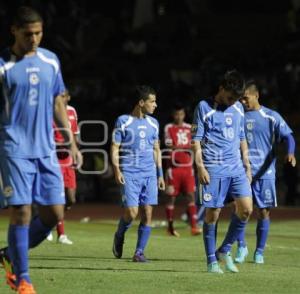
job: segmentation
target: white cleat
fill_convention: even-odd
[[[57,240],[57,244],[58,243],[69,245],[72,245],[73,243],[71,240],[70,241],[66,235],[60,235]]]
[[[53,236],[52,232],[50,232],[46,239],[50,242],[54,241],[53,240]]]

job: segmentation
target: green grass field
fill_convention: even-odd
[[[30,267],[31,277],[36,289],[39,294],[96,293],[236,293],[300,293],[300,242],[299,233],[300,221],[278,222],[273,222],[265,257],[265,265],[254,265],[251,259],[255,241],[255,225],[252,221],[247,228],[247,239],[251,256],[245,264],[239,266],[240,273],[236,274],[226,273],[222,275],[207,274],[202,237],[191,237],[185,224],[177,222],[181,237],[176,239],[166,235],[164,227],[154,228],[147,250],[146,255],[151,261],[146,264],[138,264],[131,262],[136,240],[136,223],[127,234],[123,257],[119,260],[115,259],[111,252],[113,233],[117,223],[113,221],[94,221],[88,223],[66,222],[67,233],[74,242],[71,246],[58,244],[46,241],[37,248],[30,252]],[[0,245],[4,247],[7,222],[3,217],[0,221]],[[0,293],[14,293],[5,284],[3,270],[0,285]],[[220,239],[224,234],[226,224],[220,224],[219,229]]]

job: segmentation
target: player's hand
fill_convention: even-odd
[[[117,183],[117,184],[122,185],[126,184],[125,183],[125,179],[121,171],[117,171],[116,173],[115,171],[115,179]]]
[[[200,184],[205,185],[210,183],[210,177],[208,172],[205,167],[202,167],[198,169],[198,177]]]
[[[163,177],[159,177],[158,180],[158,186],[159,190],[165,190],[165,182]]]
[[[288,154],[286,157],[286,162],[290,163],[292,167],[295,167],[296,165],[296,159],[294,155],[295,154]]]
[[[72,160],[74,168],[78,169],[82,166],[83,162],[83,158],[81,153],[78,149],[76,145],[75,144],[71,146],[71,152]]]

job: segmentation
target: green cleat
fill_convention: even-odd
[[[243,263],[248,255],[249,251],[248,253],[248,249],[245,245],[245,247],[238,247],[237,250],[236,256],[234,260],[236,262],[234,263],[239,263],[239,264]]]
[[[224,273],[220,267],[218,262],[216,261],[213,262],[209,264],[208,263],[207,269],[209,273],[213,273],[222,274]]]
[[[254,258],[254,263],[259,264],[264,264],[264,257],[262,253],[256,252],[255,251]]]
[[[221,261],[225,263],[225,269],[230,272],[235,273],[240,272],[234,263],[232,258],[230,252],[224,253],[217,252],[218,258]]]

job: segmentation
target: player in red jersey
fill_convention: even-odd
[[[66,202],[65,209],[69,210],[76,201],[76,176],[75,171],[72,160],[69,153],[66,149],[64,139],[60,131],[59,131],[54,124],[55,131],[54,132],[54,137],[57,147],[57,155],[62,172],[65,190]],[[64,101],[66,108],[71,132],[73,133],[76,143],[79,134],[79,130],[77,122],[77,113],[74,107],[68,105],[71,97],[67,90],[64,94]],[[57,233],[57,242],[64,244],[72,245],[74,243],[66,236],[64,228],[64,222],[63,220],[58,223],[56,227]],[[48,236],[48,240],[51,240],[51,236]]]
[[[185,122],[185,108],[181,105],[175,105],[173,112],[173,122],[166,125],[164,130],[165,144],[171,150],[169,158],[167,162],[166,181],[166,193],[169,197],[166,207],[166,215],[168,222],[168,233],[173,236],[179,237],[179,233],[175,230],[173,225],[175,201],[177,196],[181,193],[184,194],[187,200],[188,210],[190,216],[191,234],[194,235],[198,235],[201,233],[201,229],[197,225],[197,213],[195,203],[195,180],[193,166],[193,162],[191,150],[191,125]]]

